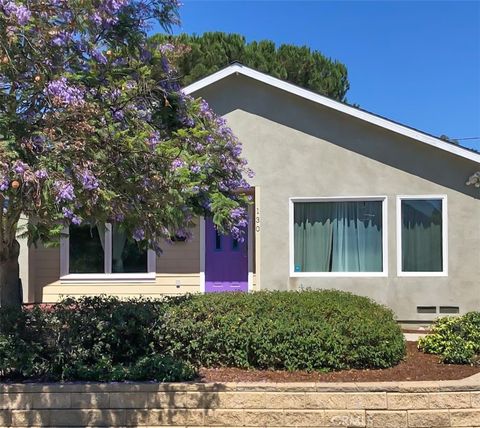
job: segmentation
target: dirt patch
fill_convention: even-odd
[[[245,370],[233,368],[200,369],[198,382],[257,382],[261,381],[276,382],[361,382],[384,381],[413,381],[458,380],[480,372],[480,367],[464,365],[441,364],[437,356],[425,354],[417,350],[417,342],[407,342],[407,354],[405,360],[396,366],[388,369],[368,370],[347,370],[327,373],[311,372],[297,372],[254,370]]]

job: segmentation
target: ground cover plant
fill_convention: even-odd
[[[452,317],[454,316],[439,318],[432,326],[431,333],[419,340],[419,348],[427,353],[439,355],[444,363],[463,364],[478,364],[480,361],[480,312],[469,312],[462,316]]]
[[[40,380],[78,380],[101,381],[142,380],[175,381],[195,379],[197,368],[221,366],[254,369],[269,369],[323,371],[357,368],[385,368],[396,364],[403,358],[405,351],[403,336],[390,311],[366,298],[336,291],[307,291],[303,292],[262,292],[250,294],[231,293],[184,296],[159,300],[133,299],[125,301],[105,296],[66,300],[49,308],[0,308],[0,379],[7,380],[35,379]]]

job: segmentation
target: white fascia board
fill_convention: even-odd
[[[427,144],[475,162],[480,163],[480,154],[468,150],[416,130],[364,111],[315,93],[311,91],[297,86],[239,64],[233,64],[225,68],[185,87],[182,91],[187,94],[191,94],[227,77],[233,74],[238,73],[303,98],[349,115],[383,128]]]

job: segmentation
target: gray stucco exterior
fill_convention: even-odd
[[[261,227],[256,270],[262,289],[296,290],[303,287],[340,289],[367,296],[394,309],[399,320],[431,320],[440,314],[419,314],[417,306],[459,306],[460,313],[480,309],[480,231],[478,225],[480,214],[480,190],[464,185],[469,176],[480,168],[477,163],[334,110],[242,75],[232,75],[199,90],[192,95],[204,97],[216,112],[223,115],[244,146],[244,153],[256,175],[250,183],[260,189]],[[289,268],[289,197],[376,196],[387,195],[388,275],[380,277],[292,277]],[[448,276],[418,276],[404,277],[397,274],[396,204],[398,195],[446,195],[448,203]]]

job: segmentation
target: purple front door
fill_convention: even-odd
[[[244,242],[240,242],[236,240],[230,235],[223,235],[217,232],[211,218],[207,218],[205,228],[206,237],[205,242],[206,249],[205,254],[205,292],[248,291],[248,261],[247,238],[246,233]]]

